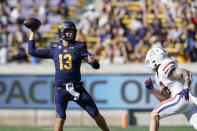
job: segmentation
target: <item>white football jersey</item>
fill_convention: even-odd
[[[159,67],[157,72],[155,74],[155,80],[157,85],[171,92],[171,97],[181,92],[184,86],[184,80],[182,79],[179,80],[177,79],[168,78],[168,76],[171,70],[176,67],[179,67],[176,62],[175,63],[172,59],[166,58],[168,59],[164,59]]]
[[[159,66],[158,70],[155,74],[155,78],[156,82],[160,87],[165,89],[171,92],[171,98],[168,99],[159,104],[154,110],[157,112],[160,117],[161,118],[162,118],[176,114],[184,114],[191,125],[197,130],[197,98],[195,97],[189,92],[189,101],[186,101],[183,97],[182,99],[182,94],[179,94],[182,90],[184,87],[184,80],[183,78],[179,80],[177,79],[172,79],[168,78],[169,74],[172,70],[174,68],[180,68],[177,64],[177,63],[172,60],[168,58],[162,61],[160,66]]]

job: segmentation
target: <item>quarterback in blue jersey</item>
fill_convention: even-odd
[[[71,21],[64,20],[59,26],[58,29],[58,35],[61,40],[58,42],[51,42],[49,48],[43,49],[37,49],[35,46],[35,41],[34,41],[37,30],[30,30],[30,33],[28,45],[28,53],[33,56],[40,58],[49,59],[53,59],[55,64],[55,86],[54,90],[55,98],[56,120],[56,122],[54,127],[54,131],[63,131],[64,121],[65,123],[66,116],[65,112],[69,101],[75,101],[79,105],[85,110],[87,111],[89,115],[93,118],[99,127],[104,131],[110,131],[103,117],[99,112],[97,107],[95,103],[89,94],[85,89],[81,81],[81,77],[80,68],[82,60],[85,60],[89,64],[95,69],[99,69],[100,67],[98,60],[87,51],[86,43],[75,40],[77,31],[75,24]]]

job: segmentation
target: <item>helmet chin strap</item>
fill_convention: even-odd
[[[160,64],[155,67],[155,71],[157,71],[159,67],[161,64]]]
[[[69,43],[71,43],[75,41],[74,37],[70,38],[66,37],[68,36],[63,36],[65,37],[61,38]]]
[[[72,43],[76,40],[70,39],[71,40],[68,39],[63,39],[69,43]]]

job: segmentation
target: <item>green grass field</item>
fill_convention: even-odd
[[[1,125],[0,130],[1,131],[53,131],[53,127],[2,127]],[[128,126],[127,128],[123,129],[120,127],[110,127],[110,131],[148,131],[148,127],[134,126]],[[188,127],[184,126],[180,127],[181,126],[174,126],[170,127],[161,127],[160,126],[159,131],[195,131],[192,127]],[[64,131],[102,131],[99,128],[95,127],[66,127],[65,126]]]

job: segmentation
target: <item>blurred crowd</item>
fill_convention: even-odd
[[[34,16],[32,17],[37,17],[42,23],[42,25],[39,30],[37,37],[37,44],[40,44],[45,43],[46,39],[42,38],[43,34],[51,31],[51,26],[59,24],[62,19],[68,19],[68,11],[69,7],[75,6],[77,4],[77,0],[71,0],[73,1],[65,0],[1,0],[0,9],[0,64],[13,63],[27,63],[34,64],[39,63],[39,59],[29,56],[27,53],[28,31],[28,30],[23,24],[24,20],[29,17]]]
[[[102,63],[109,64],[140,63],[144,62],[145,57],[147,50],[153,47],[162,47],[167,50],[170,56],[180,63],[191,62],[197,61],[197,0],[98,0],[85,6],[85,12],[81,14],[74,14],[79,15],[80,21],[76,24],[78,29],[77,40],[83,41],[87,42],[89,52],[90,52],[98,57]],[[77,5],[78,0],[1,0],[0,11],[0,64],[13,63],[27,63],[34,64],[39,63],[39,59],[28,56],[26,52],[27,48],[28,34],[28,30],[23,25],[24,20],[28,17],[35,16],[40,19],[42,23],[37,36],[37,45],[45,47],[48,39],[43,38],[43,34],[51,32],[52,26],[56,27],[62,19],[72,19],[72,16],[69,16],[69,7],[73,7]],[[57,27],[56,29],[53,33],[55,34]]]
[[[106,63],[115,63],[119,64],[136,62],[139,63],[144,62],[145,55],[148,49],[154,47],[161,47],[166,49],[170,56],[180,63],[191,62],[197,61],[197,19],[197,0],[130,0],[102,0],[98,7],[92,4],[88,6],[87,11],[83,15],[79,24],[80,33],[79,39],[82,40],[87,41],[91,51],[99,57],[101,62]],[[96,38],[98,39],[91,39]]]

